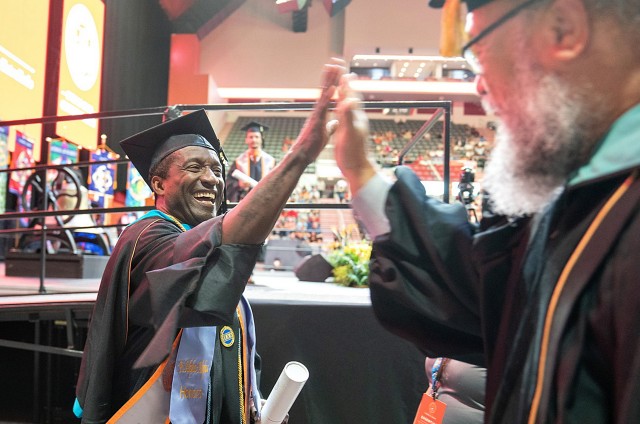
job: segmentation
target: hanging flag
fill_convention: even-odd
[[[26,168],[34,166],[33,151],[33,147],[34,143],[27,138],[22,132],[16,131],[16,139],[15,148],[12,157],[10,168]],[[9,183],[9,191],[15,195],[20,196],[24,188],[25,182],[33,171],[12,171]]]
[[[113,198],[115,185],[117,168],[116,164],[98,164],[91,165],[89,169],[88,184],[89,198],[93,206],[101,208],[110,207]],[[101,162],[114,159],[112,153],[104,149],[100,149],[91,153],[90,158],[90,162]]]
[[[130,163],[128,170],[128,179],[125,202],[126,206],[145,206],[146,200],[152,196],[152,192],[136,168]]]

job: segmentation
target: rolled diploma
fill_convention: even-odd
[[[231,176],[235,178],[244,182],[248,184],[253,188],[254,187],[258,184],[258,181],[257,181],[241,171],[237,169],[236,169],[232,172]]]
[[[286,364],[271,393],[265,403],[261,412],[260,424],[281,424],[297,397],[309,377],[309,373],[306,367],[302,364],[296,361],[292,361]]]

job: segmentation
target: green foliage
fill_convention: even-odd
[[[342,247],[335,250],[328,255],[328,261],[333,267],[334,282],[341,285],[349,287],[368,287],[369,261],[372,246],[367,242],[359,242],[359,243]]]

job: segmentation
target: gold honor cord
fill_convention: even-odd
[[[244,324],[240,306],[237,309],[237,313],[240,326],[240,337],[241,339],[238,344],[238,373],[239,395],[240,415],[242,424],[246,424],[247,421],[246,412],[248,409],[245,404],[245,397],[243,381],[244,381],[243,375],[244,375],[243,371],[246,367],[243,366],[243,355],[243,346],[245,342],[245,337]]]
[[[612,196],[611,196],[592,222],[569,259],[558,280],[551,297],[544,324],[538,368],[536,386],[529,415],[528,424],[534,424],[536,420],[541,399],[544,382],[544,377],[546,365],[550,334],[553,320],[560,296],[571,272],[580,256],[592,238],[595,232],[612,208],[631,185],[635,178],[635,172],[625,180]]]
[[[175,217],[166,213],[165,214],[166,216],[182,230],[182,232],[186,232],[187,230],[182,223],[178,221]]]

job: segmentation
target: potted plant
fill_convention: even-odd
[[[355,225],[351,225],[338,231],[334,229],[333,231],[336,241],[333,246],[331,251],[328,255],[327,259],[333,268],[333,278],[335,283],[349,287],[368,287],[369,263],[371,252],[371,242],[363,238]]]

